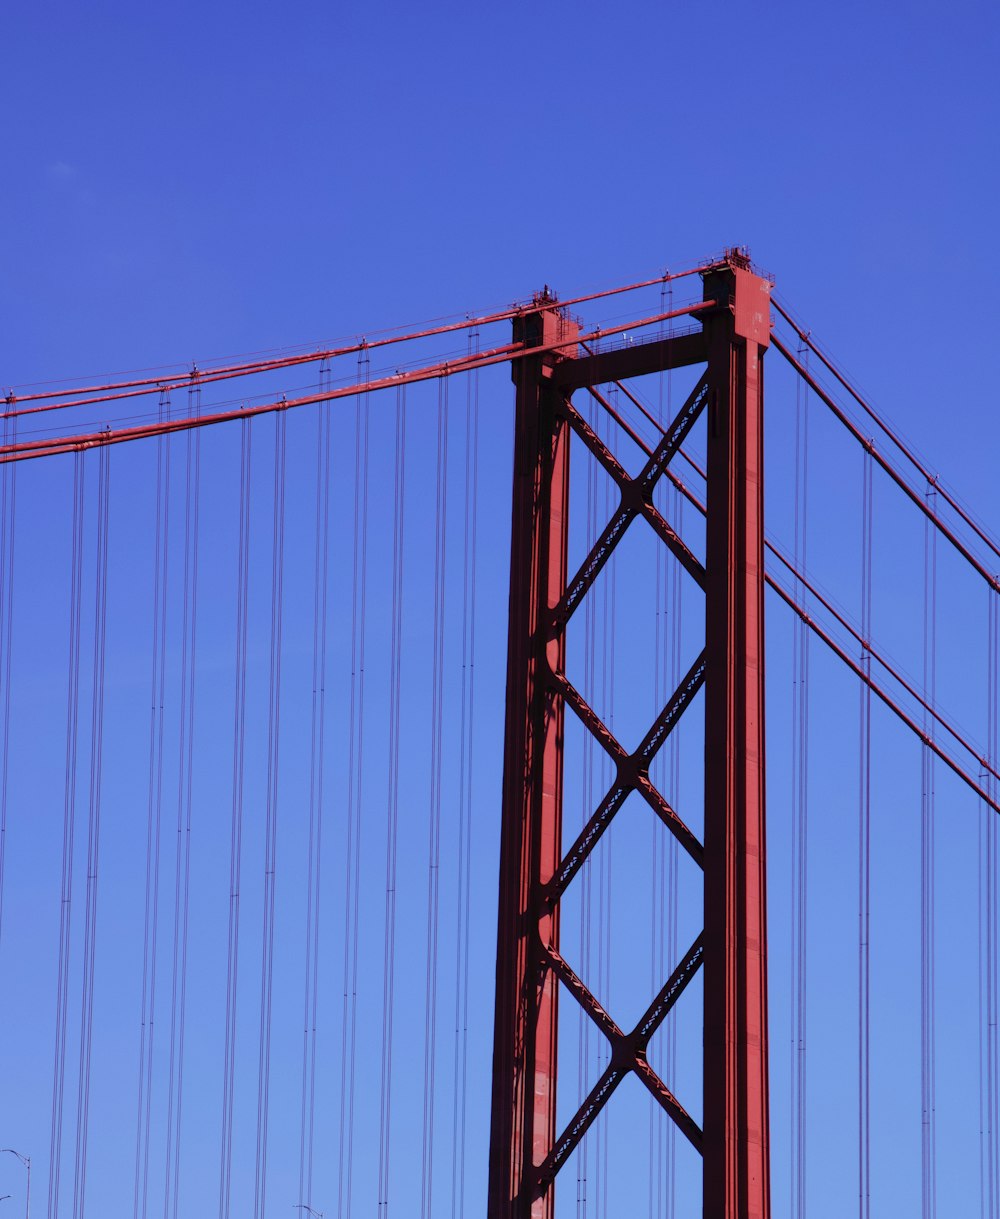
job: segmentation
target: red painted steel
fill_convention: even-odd
[[[566,587],[569,429],[558,407],[563,395],[550,382],[553,363],[574,353],[565,344],[574,340],[579,328],[544,299],[539,309],[514,320],[515,340],[546,351],[513,364],[516,401],[505,749],[503,787],[492,1116],[488,1206],[488,1219],[553,1219],[552,1185],[536,1196],[536,1167],[546,1161],[556,1137],[557,1008],[558,982],[545,954],[558,950],[559,910],[545,902],[545,892],[559,862],[562,812],[562,742],[564,705],[548,675],[563,668],[565,634],[549,637],[549,620]]]
[[[764,793],[763,648],[762,354],[770,339],[769,283],[753,273],[746,258],[736,254],[705,271],[702,334],[681,342],[659,340],[606,353],[578,355],[586,337],[572,331],[572,347],[562,340],[569,324],[547,299],[515,323],[515,341],[539,349],[513,366],[517,393],[510,614],[489,1200],[488,1219],[553,1219],[555,1178],[626,1074],[633,1072],[704,1158],[704,1215],[713,1219],[769,1219]],[[705,929],[634,1030],[624,1032],[558,952],[559,899],[631,791],[639,793],[705,873]],[[633,754],[626,750],[563,673],[565,625],[630,526],[643,519],[706,595],[706,647]],[[698,354],[709,366],[670,425],[640,473],[633,479],[564,394],[583,387],[611,412],[589,378],[611,374],[623,378],[691,362]],[[644,1053],[648,1040],[703,962],[705,967],[704,1132],[651,1069]],[[650,764],[704,682],[706,689],[706,843],[702,845],[649,779]],[[652,502],[655,485],[706,404],[708,410],[707,543],[704,569]],[[610,1064],[564,1131],[555,1130],[558,986],[562,985],[610,1043]],[[573,431],[619,487],[622,501],[572,580],[566,577],[569,431]],[[614,762],[616,778],[564,858],[561,843],[562,733],[566,707]]]
[[[500,347],[351,385],[340,386],[317,393],[188,418],[171,419],[130,427],[122,427],[72,436],[50,436],[0,447],[0,464],[138,440],[234,421],[354,396],[361,390],[368,392],[447,377],[506,362],[515,364],[528,353],[516,343]],[[595,341],[610,335],[641,329],[686,315],[699,314],[715,303],[704,301],[665,313],[658,313],[603,329],[597,328],[580,339]],[[556,352],[568,346],[562,339],[545,345],[545,352]],[[79,401],[60,405],[79,406]],[[641,344],[631,350],[641,352]],[[19,412],[9,412],[6,417],[12,417]],[[521,314],[514,323],[517,330]]]
[[[703,1210],[707,1219],[770,1219],[764,772],[763,354],[770,338],[769,283],[735,260],[729,267],[705,276],[705,293],[721,303],[705,320],[709,379],[706,552],[705,918]]]

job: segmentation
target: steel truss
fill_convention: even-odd
[[[515,364],[516,407],[506,719],[488,1219],[553,1219],[555,1177],[625,1076],[632,1071],[704,1158],[704,1215],[716,1219],[769,1219],[763,709],[762,355],[770,335],[769,285],[737,254],[705,273],[702,330],[605,352],[580,354],[577,326],[546,296],[514,320],[514,341],[540,350]],[[631,792],[638,792],[704,873],[705,928],[681,959],[634,1029],[625,1033],[559,953],[560,899]],[[633,753],[627,751],[565,675],[566,627],[631,524],[643,519],[706,595],[706,645]],[[631,477],[570,401],[574,389],[585,389],[601,401],[599,384],[694,363],[707,364],[703,374],[637,476]],[[704,1055],[704,1126],[702,1130],[650,1066],[645,1053],[650,1039],[701,967],[705,970]],[[706,691],[705,843],[701,843],[649,778],[652,761],[704,684]],[[706,564],[702,565],[654,504],[654,490],[699,416],[708,410]],[[611,1045],[609,1064],[563,1132],[556,1131],[559,986],[566,988]],[[562,851],[563,728],[567,706],[612,760],[616,777],[574,843]],[[618,486],[620,503],[575,575],[567,572],[570,434],[575,434]]]

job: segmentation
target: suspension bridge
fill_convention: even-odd
[[[695,265],[560,300],[547,288],[524,303],[294,350],[9,389],[0,452],[0,1127],[3,1206],[57,1216],[301,1215],[543,1219],[565,1216],[999,1216],[997,814],[1000,810],[1000,547],[988,527],[897,427],[906,403],[879,410],[741,249]]]

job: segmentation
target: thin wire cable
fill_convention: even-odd
[[[383,956],[383,990],[379,1128],[380,1132],[377,1195],[378,1215],[388,1215],[391,1174],[391,1109],[396,965],[398,824],[399,811],[401,697],[405,553],[405,388],[397,390],[396,406],[393,496],[392,607],[390,655],[389,724],[385,909]]]
[[[11,692],[15,563],[16,479],[12,470],[10,478],[4,476],[0,484],[0,711],[2,715],[2,734],[0,738],[0,950],[2,950],[4,921],[4,891],[6,860],[11,707]],[[16,442],[17,420],[4,422],[4,444]]]
[[[476,317],[465,315],[462,319],[435,326],[423,326],[412,332],[384,337],[366,337],[346,345],[260,360],[244,361],[209,369],[194,369],[185,372],[78,386],[17,395],[10,391],[4,400],[9,409],[3,413],[3,418],[15,418],[30,411],[16,407],[17,403],[49,400],[54,397],[73,399],[44,409],[60,409],[108,401],[112,391],[128,391],[116,396],[127,398],[179,386],[197,375],[202,383],[275,371],[301,364],[317,363],[378,348],[465,330],[472,330],[509,320],[531,308],[533,303],[525,303]],[[718,264],[716,260],[675,272],[570,298],[559,303],[562,309],[695,275]]]
[[[185,490],[182,604],[181,681],[179,707],[177,803],[170,1031],[170,1048],[168,1065],[165,1164],[164,1219],[177,1219],[179,1206],[189,941],[196,681],[199,529],[200,521],[200,432],[188,432],[185,459]],[[190,413],[200,414],[200,386],[188,390]]]
[[[245,778],[246,692],[248,629],[252,434],[252,423],[247,419],[241,430],[240,494],[239,499],[239,535],[237,561],[236,634],[232,806],[229,875],[229,894],[226,1021],[225,1025],[220,1179],[219,1219],[229,1219],[231,1202],[233,1129],[237,1020],[237,991],[238,979],[244,783]]]
[[[936,527],[988,586],[1000,591],[1000,578],[990,571],[946,522],[940,516],[931,514],[924,495],[877,449],[873,438],[865,436],[844,411],[792,354],[776,335],[772,334],[772,344],[807,383],[815,394],[828,408],[846,429],[905,495]]]
[[[1000,1057],[997,1034],[998,989],[997,948],[998,927],[997,872],[997,819],[985,808],[979,819],[985,822],[985,829],[980,839],[980,854],[982,861],[980,892],[980,1062],[984,1066],[985,1088],[981,1087],[981,1209],[991,1219],[996,1219],[1000,1203],[1000,1151],[998,1147],[1000,1094]],[[1000,754],[1000,598],[991,588],[988,592],[987,722],[989,760],[995,762]],[[999,787],[994,776],[986,775],[986,792],[996,804]]]
[[[442,379],[438,388],[433,626],[432,696],[430,746],[431,766],[428,853],[427,934],[425,985],[424,1098],[422,1140],[421,1219],[434,1219],[433,1185],[435,1126],[440,887],[442,764],[444,697],[448,498],[448,440],[449,384]]]
[[[602,890],[601,950],[602,968],[599,972],[599,984],[606,1008],[612,1007],[612,941],[613,919],[612,872],[613,859],[611,835],[604,835],[601,844],[602,852],[601,863],[603,867]],[[608,629],[606,636],[607,672],[607,698],[605,703],[610,731],[614,734],[615,729],[618,578],[618,553],[614,550],[609,561],[605,589],[610,604]],[[602,1155],[600,1164],[601,1174],[600,1182],[601,1214],[609,1215],[609,1183],[610,1171],[608,1107],[604,1106],[600,1115],[601,1129],[600,1134]],[[611,1046],[605,1039],[601,1039],[598,1070],[602,1072],[611,1065]],[[618,444],[616,435],[612,440],[612,451],[618,456]]]
[[[796,620],[793,635],[792,775],[793,823],[792,915],[791,924],[792,974],[791,1001],[792,1006],[791,1105],[793,1132],[791,1147],[791,1219],[806,1219],[807,1086],[806,1065],[807,1014],[806,1009],[807,977],[808,857],[808,781],[809,695],[808,690],[809,630],[801,620]],[[795,565],[800,571],[807,567],[808,513],[808,388],[797,378],[796,389],[794,504],[793,520]],[[795,590],[802,597],[800,584]]]
[[[323,393],[306,394],[290,399],[284,396],[270,401],[202,414],[197,418],[188,417],[65,436],[49,435],[0,448],[0,463],[51,457],[62,453],[130,442],[199,427],[210,427],[238,420],[355,396],[362,390],[358,383],[331,388]],[[549,344],[533,347],[511,344],[483,351],[472,357],[464,356],[365,381],[364,392],[441,379],[502,363],[515,363],[578,343],[592,342],[648,328],[665,319],[658,313],[591,331],[572,340],[561,339]],[[715,300],[697,302],[674,312],[674,316],[696,315],[715,306]]]
[[[672,834],[667,836],[666,850],[667,868],[660,878],[665,889],[660,902],[669,914],[666,920],[667,940],[661,940],[661,953],[666,947],[666,954],[662,959],[658,986],[662,985],[677,958],[679,926],[679,860],[677,839]],[[671,652],[667,696],[681,680],[683,613],[683,576],[678,566],[664,553],[665,564],[672,569],[672,601],[669,625],[671,633]],[[661,1110],[660,1115],[664,1141],[664,1170],[666,1174],[666,1219],[675,1219],[677,1204],[677,1127]],[[669,798],[674,807],[679,807],[682,772],[681,731],[675,731],[671,734],[668,748]],[[672,1089],[676,1088],[679,1044],[678,1014],[674,1014],[666,1031],[666,1083]],[[672,517],[679,536],[683,536],[684,520],[683,501],[674,491]],[[673,418],[673,370],[667,370],[666,422]],[[674,307],[673,286],[671,282],[667,287],[666,312],[671,313]],[[670,317],[666,323],[668,337],[674,335],[675,321]]]
[[[158,940],[161,832],[163,795],[164,721],[170,523],[170,441],[161,437],[157,443],[153,564],[149,750],[148,763],[144,925],[142,985],[140,1003],[140,1022],[133,1219],[147,1215],[152,1102],[156,984],[156,948]],[[165,392],[160,399],[161,417],[167,404]]]
[[[465,1212],[465,1165],[467,1128],[469,975],[471,926],[473,751],[474,742],[475,626],[478,516],[479,423],[479,375],[473,372],[467,380],[465,436],[462,622],[462,683],[460,721],[459,794],[459,829],[457,849],[456,932],[455,1040],[453,1066],[451,1219],[462,1219]],[[478,330],[469,332],[469,354],[478,347],[479,335]]]
[[[661,899],[661,872],[664,862],[661,840],[663,828],[658,818],[650,818],[651,840],[650,844],[652,871],[652,904],[650,962],[650,993],[655,994],[661,985],[660,955],[662,939],[665,933],[663,903]],[[660,714],[664,702],[663,675],[665,670],[666,628],[663,547],[655,546],[654,609],[653,718]],[[651,1095],[649,1101],[648,1157],[649,1167],[647,1183],[648,1219],[662,1216],[662,1120],[666,1117],[662,1108]],[[663,1078],[662,1056],[657,1042],[648,1052],[653,1069]],[[660,373],[659,414],[663,420],[663,373]],[[666,787],[657,772],[655,781],[662,791]],[[653,770],[658,772],[661,759],[654,758]]]
[[[596,680],[597,599],[592,595],[584,598],[584,630],[583,683],[585,695],[592,706],[595,700]],[[582,977],[588,977],[590,972],[590,921],[593,880],[593,857],[591,853],[581,869],[581,886],[579,928],[579,955]],[[582,1104],[589,1087],[590,1020],[580,1007],[577,1013],[577,1107]],[[583,745],[583,775],[580,829],[587,823],[595,807],[595,744],[592,734],[585,733]],[[584,1219],[587,1208],[587,1177],[591,1134],[589,1129],[578,1147],[576,1162],[576,1219]],[[588,462],[586,520],[588,552],[598,534],[598,478],[596,462]],[[595,409],[591,401],[591,426],[598,426]]]
[[[83,974],[80,1029],[80,1046],[73,1218],[84,1219],[88,1159],[96,953],[97,947],[97,913],[102,793],[108,562],[110,461],[101,459],[98,463],[97,532],[95,591],[89,799]]]
[[[364,740],[365,652],[366,642],[370,410],[368,353],[362,350],[358,363],[358,383],[363,391],[356,394],[354,530],[351,645],[352,663],[348,760],[347,839],[345,857],[345,905],[343,999],[338,1187],[338,1219],[349,1219],[352,1207],[356,1064],[359,919]]]
[[[934,1219],[937,1210],[936,1157],[935,929],[935,756],[928,744],[921,748],[921,1091],[921,1195],[922,1219]],[[937,619],[937,533],[925,517],[924,533],[923,685],[932,704],[936,701],[937,674],[936,653]],[[935,730],[934,719],[925,711],[923,726],[925,733],[933,740]],[[930,485],[927,494],[929,499],[937,494]]]
[[[919,458],[898,432],[871,405],[860,392],[813,340],[809,331],[803,331],[773,295],[772,302],[780,314],[797,333],[801,341],[817,356],[836,379],[914,468],[921,479],[933,487],[960,518],[989,549],[995,557],[1000,557],[1000,546],[981,526]]]
[[[664,889],[660,899],[665,915],[665,935],[661,940],[660,987],[675,966],[679,950],[679,856],[677,838],[668,833],[666,847],[666,868],[660,877]],[[676,689],[682,678],[683,626],[683,594],[686,577],[679,564],[665,554],[665,562],[670,574],[670,652],[666,694]],[[662,1123],[665,1207],[666,1219],[675,1219],[678,1200],[677,1157],[677,1126],[671,1119]],[[676,730],[670,734],[668,746],[668,799],[674,807],[680,807],[683,757],[681,732]],[[665,1031],[664,1081],[671,1090],[676,1089],[679,1060],[679,1030],[675,1012]],[[683,536],[684,522],[683,502],[675,490],[672,517],[679,536]]]
[[[922,694],[864,634],[854,626],[787,556],[771,538],[765,538],[765,548],[785,567],[796,584],[801,584],[811,597],[815,598],[853,638],[916,702],[922,710],[926,710],[979,765],[996,779],[1000,779],[996,766],[963,733],[959,728]],[[795,595],[786,590],[768,567],[764,580],[808,627],[812,633],[820,637],[861,680],[874,691],[887,707],[962,780],[988,804],[1000,813],[1000,804],[977,784],[974,778],[965,770],[934,740],[925,737],[919,725],[887,691],[871,679],[870,672],[855,664],[827,632],[808,614]],[[704,516],[706,509],[704,503],[668,467],[666,475],[676,489]],[[705,474],[698,464],[682,449],[681,454],[698,473]],[[639,437],[634,437],[640,449],[649,457],[653,450]],[[1000,591],[1000,577],[987,576],[988,587]],[[618,423],[624,422],[612,414]],[[601,406],[609,405],[600,399]]]
[[[256,1146],[254,1197],[254,1219],[263,1219],[266,1201],[269,1120],[275,926],[277,834],[279,803],[282,643],[285,525],[287,416],[282,412],[275,419],[270,652],[268,714],[268,745],[266,786],[264,884]]]
[[[317,1034],[319,1001],[319,965],[325,758],[327,635],[329,589],[331,433],[331,418],[329,408],[319,407],[317,411],[315,542],[314,565],[314,601],[308,846],[307,851],[307,896],[305,930],[306,949],[303,1012],[303,1053],[300,1131],[299,1204],[312,1208],[313,1198],[316,1103]],[[320,387],[329,382],[329,365],[320,368]]]
[[[67,1048],[69,981],[71,954],[72,900],[79,747],[79,718],[81,623],[83,576],[85,468],[83,454],[74,455],[72,496],[66,741],[60,901],[60,931],[57,976],[56,1023],[47,1207],[48,1219],[56,1219],[60,1203]]]
[[[860,692],[859,745],[859,928],[858,955],[859,987],[858,1028],[858,1100],[859,1219],[870,1219],[871,1168],[870,1151],[870,895],[871,871],[871,688],[866,682]],[[871,453],[866,451],[863,462],[861,572],[862,632],[866,642],[871,636],[872,600],[872,491],[873,475]],[[870,678],[871,654],[866,644],[862,649],[860,661],[863,672]]]

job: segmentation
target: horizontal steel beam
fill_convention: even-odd
[[[610,350],[563,361],[552,370],[552,381],[567,392],[583,387],[655,373],[707,361],[707,349],[703,332],[698,330],[647,342],[631,344]]]

